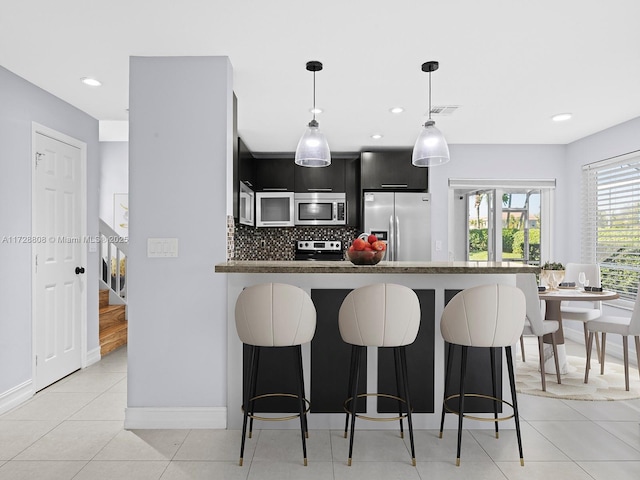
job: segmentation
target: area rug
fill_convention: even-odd
[[[630,390],[625,392],[624,373],[623,365],[611,362],[605,362],[605,374],[600,376],[600,364],[596,361],[592,361],[588,384],[584,384],[584,375],[585,359],[573,356],[567,356],[569,367],[569,373],[561,375],[562,384],[558,385],[555,374],[546,374],[546,392],[542,391],[539,365],[537,356],[527,355],[527,362],[522,362],[518,356],[514,362],[516,366],[516,390],[520,393],[561,399],[599,401],[626,400],[640,398],[640,380],[637,369],[630,366],[629,372],[630,384]]]

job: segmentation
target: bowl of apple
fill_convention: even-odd
[[[346,259],[350,261],[355,265],[376,265],[383,259],[386,251],[386,242],[378,240],[375,235],[363,233],[355,239],[346,251]]]

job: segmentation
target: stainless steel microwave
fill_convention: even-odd
[[[256,192],[256,227],[285,227],[294,226],[294,193],[285,191],[281,192],[269,191],[271,192]]]
[[[295,193],[295,225],[345,225],[347,216],[347,205],[345,193]]]

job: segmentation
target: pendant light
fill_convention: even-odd
[[[435,122],[431,118],[431,73],[439,68],[439,63],[436,61],[429,61],[422,64],[422,72],[429,72],[429,117],[414,146],[412,158],[412,165],[420,167],[427,167],[441,165],[448,162],[450,159],[448,146],[443,135],[435,126]]]
[[[307,70],[313,72],[313,118],[309,123],[307,129],[301,138],[296,149],[295,158],[295,164],[306,167],[324,167],[331,164],[331,157],[329,147],[325,137],[323,133],[319,131],[319,125],[315,118],[316,107],[315,100],[315,73],[322,70],[323,66],[321,62],[317,61],[309,61],[306,65]]]

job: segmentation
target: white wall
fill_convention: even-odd
[[[79,140],[87,144],[87,235],[97,236],[99,158],[98,147],[98,122],[93,118],[5,69],[0,66],[0,163],[3,173],[0,177],[0,239],[4,236],[27,236],[31,234],[31,171],[32,159],[31,144],[32,122],[36,122]],[[31,245],[27,243],[14,244],[0,242],[0,262],[2,274],[0,278],[0,400],[6,392],[31,381],[32,375],[31,283]],[[89,352],[98,347],[98,264],[97,253],[88,253],[87,278],[87,344]]]
[[[574,238],[581,235],[581,181],[583,165],[640,150],[640,117],[631,120],[581,139],[568,145],[565,163],[565,177],[571,179],[563,190],[565,208],[562,209],[562,216],[559,223],[559,238]],[[580,242],[574,245],[568,244],[562,244],[563,249],[561,258],[566,262],[580,262],[581,256]],[[614,348],[607,347],[607,352],[621,357],[621,337],[617,335],[609,335],[606,340],[612,344]],[[617,308],[605,305],[604,310],[606,314],[630,317],[631,313],[628,308]],[[578,338],[582,333],[582,323],[574,322],[567,326],[577,332]],[[629,341],[631,362],[635,359],[635,343]]]
[[[567,208],[563,209],[563,215],[560,234],[574,236],[576,232],[581,232],[581,224],[580,207],[582,168],[583,165],[640,150],[640,117],[631,120],[581,139],[568,145],[565,163],[566,177],[572,180],[564,188],[565,200]],[[566,262],[579,262],[581,258],[581,252],[580,248],[567,247],[562,254]]]
[[[449,191],[448,182],[450,178],[481,179],[556,179],[558,192],[566,187],[564,163],[565,147],[560,145],[454,145],[449,146],[451,160],[446,164],[431,168],[429,172],[429,182],[432,195],[432,247],[437,240],[442,241],[442,251],[436,251],[432,248],[432,261],[447,261],[449,248],[448,229],[448,197]],[[563,208],[556,204],[556,210]],[[453,238],[451,248],[453,249]]]
[[[185,418],[202,411],[192,407],[203,407],[205,419],[198,426],[213,426],[216,419],[226,420],[226,275],[214,273],[214,264],[226,261],[227,168],[232,163],[232,69],[227,57],[132,57],[130,63],[129,205],[131,209],[129,235],[129,347],[127,428],[146,427],[161,427],[181,416]],[[154,237],[179,238],[178,258],[147,258],[147,239]],[[151,420],[158,408],[173,408],[163,420]]]
[[[100,218],[110,226],[115,229],[113,220],[114,210],[114,194],[124,193],[128,193],[129,187],[128,162],[128,142],[100,142],[100,181],[99,212]]]

